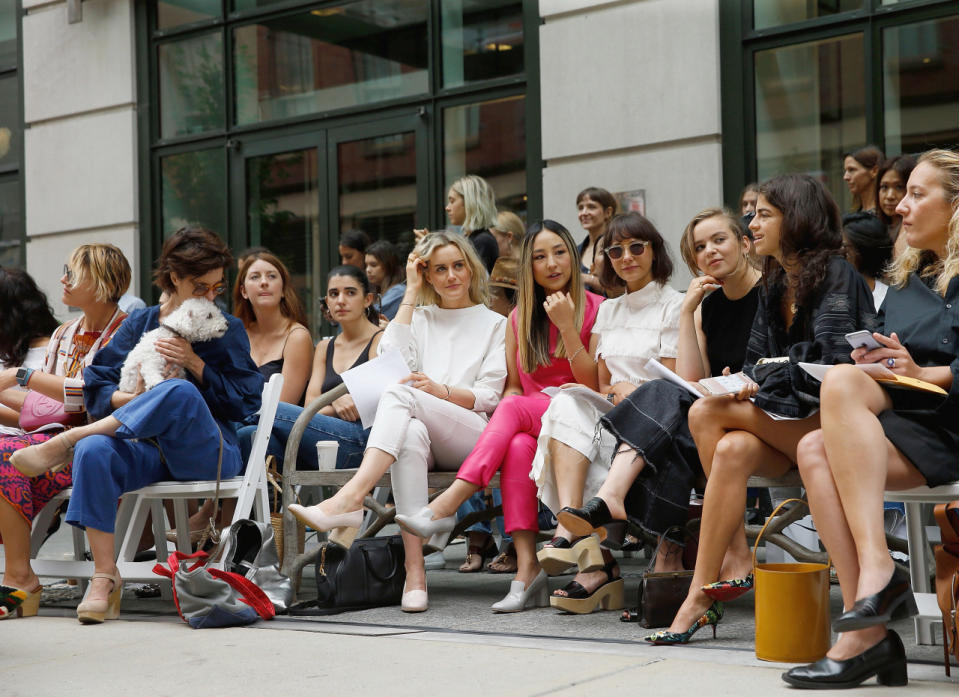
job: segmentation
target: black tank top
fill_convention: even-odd
[[[335,339],[331,339],[328,343],[326,354],[326,370],[324,380],[321,387],[321,393],[324,393],[336,387],[342,383],[342,378],[335,370],[333,366]],[[356,360],[350,367],[355,367],[368,361],[370,349],[374,338],[384,330],[381,329],[374,334]]]
[[[710,372],[714,375],[720,375],[723,368],[728,366],[733,374],[742,369],[747,345],[758,304],[759,288],[758,284],[739,300],[729,300],[721,290],[714,291],[702,301],[702,327],[707,343],[707,356],[710,366]]]

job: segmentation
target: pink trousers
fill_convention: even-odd
[[[463,462],[457,474],[458,478],[480,487],[486,487],[497,471],[501,470],[501,486],[505,532],[510,533],[515,530],[538,530],[538,504],[536,484],[530,478],[531,465],[535,454],[542,416],[550,405],[549,398],[511,395],[500,402],[471,452]]]

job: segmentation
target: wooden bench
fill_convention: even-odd
[[[905,504],[907,536],[911,584],[916,597],[919,613],[915,618],[916,639],[918,644],[932,645],[936,643],[935,636],[941,633],[933,631],[933,625],[941,625],[942,619],[934,590],[930,582],[929,567],[934,563],[922,518],[922,504],[931,504],[944,503],[959,499],[959,481],[932,488],[924,486],[900,491],[886,491],[885,501],[901,502]]]

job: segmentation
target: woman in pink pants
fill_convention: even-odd
[[[517,574],[505,599],[491,606],[496,612],[517,612],[531,604],[548,605],[546,576],[536,559],[535,536],[538,530],[536,486],[529,476],[542,416],[549,405],[549,397],[541,390],[574,382],[596,389],[595,337],[591,340],[592,329],[602,298],[584,290],[577,249],[568,231],[561,224],[548,220],[531,225],[523,241],[520,265],[520,290],[517,308],[511,313],[506,334],[506,349],[508,376],[504,396],[469,456],[463,463],[452,486],[429,505],[413,515],[396,515],[397,522],[406,530],[425,538],[453,529],[457,507],[479,489],[486,487],[496,472],[501,470],[505,531],[511,534],[517,553]]]

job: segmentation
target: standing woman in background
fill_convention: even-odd
[[[401,262],[399,250],[394,244],[386,240],[378,240],[367,248],[365,256],[365,270],[368,281],[379,295],[378,312],[391,321],[395,316],[406,290],[405,277],[405,270]]]
[[[579,246],[581,269],[587,289],[599,294],[606,294],[606,290],[601,281],[604,259],[600,245],[609,223],[618,208],[616,200],[608,190],[598,187],[589,187],[577,194],[576,203],[579,223],[588,234]]]
[[[266,381],[275,373],[282,373],[284,382],[280,400],[295,405],[302,404],[305,388],[310,375],[313,345],[302,306],[291,282],[290,274],[282,261],[270,252],[260,252],[247,256],[242,262],[233,291],[234,315],[243,322],[251,346],[251,357]]]
[[[499,257],[518,258],[520,246],[526,230],[522,219],[514,213],[509,211],[498,211],[496,225],[491,230],[499,246]]]
[[[869,145],[843,156],[843,179],[846,183],[853,198],[853,211],[876,212],[877,206],[877,189],[876,184],[879,168],[885,158],[881,150],[873,145]]]
[[[9,366],[0,373],[0,385],[6,407],[19,410],[27,392],[12,393],[8,388],[17,384],[63,403],[65,411],[84,415],[83,370],[91,363],[97,352],[108,344],[126,316],[118,307],[118,300],[129,287],[131,271],[128,261],[118,248],[104,243],[79,246],[70,256],[60,280],[63,287],[62,301],[67,305],[81,308],[81,317],[59,326],[45,349],[41,365],[36,365],[35,347],[27,351],[21,367]],[[14,454],[30,446],[47,442],[54,435],[65,431],[48,430],[27,434],[21,432],[0,436],[0,535],[4,544],[5,565],[0,600],[0,618],[8,617],[15,611],[22,616],[37,615],[42,587],[30,564],[31,549],[30,534],[33,519],[54,496],[72,484],[72,470],[69,464],[58,471],[28,476],[17,470],[9,460]],[[32,281],[24,287],[25,292],[14,304],[0,304],[0,316],[6,318],[8,312],[30,309],[36,318],[46,316],[41,325],[48,323],[50,315],[45,299]],[[21,323],[21,330],[37,339],[37,328],[29,330]],[[23,273],[14,271],[0,271],[2,277]],[[14,328],[3,322],[4,332]]]
[[[907,182],[912,171],[916,164],[916,158],[907,154],[902,154],[885,161],[879,170],[877,178],[877,197],[878,205],[877,214],[879,218],[887,227],[890,238],[894,244],[892,255],[894,259],[899,257],[908,246],[905,238],[899,236],[902,218],[896,210],[899,203],[905,196]]]

